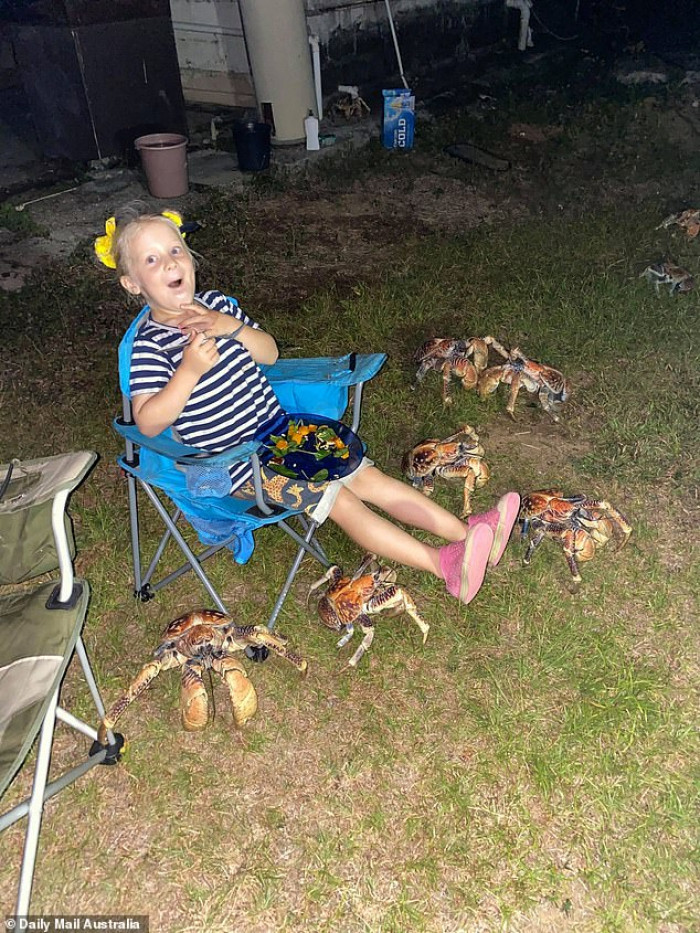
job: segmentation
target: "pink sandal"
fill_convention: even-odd
[[[496,506],[487,512],[469,517],[467,521],[468,528],[474,528],[484,525],[490,528],[494,535],[493,543],[488,562],[489,566],[495,567],[501,560],[519,513],[520,505],[520,496],[514,492],[509,492],[501,497]]]
[[[439,552],[440,566],[449,593],[467,604],[475,597],[483,582],[494,538],[491,528],[485,523],[478,523],[468,530],[466,539],[442,547]]]

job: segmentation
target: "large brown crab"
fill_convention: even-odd
[[[640,278],[644,277],[653,285],[658,296],[661,285],[668,285],[670,295],[686,293],[694,289],[694,277],[685,269],[668,260],[664,262],[650,265],[640,274]]]
[[[462,517],[465,518],[471,514],[471,495],[475,489],[484,486],[490,478],[490,470],[484,458],[484,451],[479,442],[479,436],[471,426],[464,424],[458,432],[442,440],[432,439],[424,441],[405,454],[402,465],[403,471],[412,484],[427,496],[433,495],[436,476],[447,479],[464,478],[464,499]]]
[[[208,699],[203,677],[204,671],[210,669],[218,673],[228,688],[236,726],[243,726],[257,711],[257,696],[242,664],[233,655],[249,648],[262,653],[263,658],[269,650],[289,661],[303,674],[307,671],[307,662],[288,648],[286,638],[280,634],[271,632],[264,626],[241,626],[234,623],[231,618],[217,611],[203,610],[189,613],[171,622],[166,629],[162,643],[155,649],[153,659],[145,665],[127,690],[106,714],[98,730],[98,740],[104,744],[107,730],[112,728],[127,708],[150,684],[161,671],[182,667],[180,705],[183,727],[188,731],[202,730],[208,722]]]
[[[693,238],[697,236],[700,232],[700,210],[691,208],[668,216],[662,222],[657,229],[666,229],[670,226],[677,225],[684,229],[688,237]]]
[[[534,552],[547,536],[560,542],[575,584],[581,583],[581,577],[577,562],[589,561],[594,557],[597,549],[605,546],[612,539],[620,549],[626,543],[632,531],[627,519],[607,500],[590,498],[584,495],[565,496],[561,490],[549,489],[530,493],[522,498],[520,517],[522,524],[522,536],[528,538],[528,545],[523,563],[528,566]]]
[[[518,394],[522,387],[531,393],[536,393],[542,406],[555,421],[559,420],[557,410],[570,396],[570,384],[560,371],[530,359],[517,348],[508,351],[493,338],[486,338],[491,346],[507,361],[502,364],[487,368],[479,376],[478,389],[479,395],[483,398],[495,391],[501,383],[509,384],[510,388],[506,410],[514,418],[515,406]]]
[[[429,370],[441,370],[443,379],[443,401],[446,406],[452,403],[449,386],[452,375],[460,379],[465,390],[477,387],[479,375],[488,364],[488,339],[474,337],[468,339],[434,338],[424,343],[415,353],[413,361],[419,364],[416,376],[416,384],[420,384]]]
[[[310,586],[309,595],[324,584],[329,583],[327,590],[319,598],[317,607],[322,623],[334,631],[343,633],[337,647],[344,647],[353,636],[355,624],[359,624],[364,635],[362,642],[348,662],[350,667],[355,667],[372,644],[374,636],[374,624],[370,616],[386,611],[391,615],[406,613],[415,621],[423,634],[423,644],[427,639],[430,626],[422,618],[412,597],[402,587],[397,585],[395,571],[378,563],[375,555],[366,553],[357,572],[351,577],[344,575],[342,569],[335,565],[330,567],[324,576]]]

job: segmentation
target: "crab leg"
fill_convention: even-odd
[[[434,494],[435,485],[434,476],[426,476],[421,478],[417,478],[413,483],[426,497],[430,497]]]
[[[556,412],[556,407],[561,407],[562,402],[554,398],[550,389],[546,386],[542,386],[538,392],[538,398],[544,410],[548,412],[554,421],[557,422],[560,420],[558,415]]]
[[[423,637],[423,644],[426,643],[430,627],[428,623],[423,619],[419,612],[416,604],[411,595],[403,591],[402,598],[402,605],[399,609],[409,615],[417,625],[422,633]]]
[[[486,347],[491,347],[505,359],[510,359],[511,355],[494,337],[490,336],[483,337],[483,342],[488,346]]]
[[[345,633],[337,643],[337,647],[340,648],[344,647],[352,638],[354,634],[354,624],[351,622],[346,623],[345,629]]]
[[[631,534],[632,528],[622,513],[606,500],[590,499],[586,501],[586,507],[600,510],[608,513],[613,529],[613,534],[616,540],[618,550],[625,545]]]
[[[357,571],[352,576],[351,580],[355,581],[361,578],[377,559],[377,555],[373,553],[369,552],[364,555],[361,563]]]
[[[517,372],[514,373],[512,378],[506,410],[514,420],[515,418],[515,406],[518,394],[521,387],[521,373]]]
[[[474,456],[460,460],[453,464],[436,468],[436,474],[446,479],[464,478],[463,509],[460,517],[465,518],[471,514],[471,496],[475,489],[485,485],[489,478],[489,471],[487,466],[480,457]],[[466,474],[464,468],[468,468]]]
[[[462,518],[466,518],[472,513],[471,500],[471,494],[475,491],[477,483],[476,473],[470,472],[465,479],[464,486]]]
[[[183,667],[181,678],[181,686],[180,709],[183,728],[187,731],[199,731],[205,728],[209,717],[208,698],[203,678],[204,666],[201,662],[194,660],[189,660]]]
[[[540,530],[529,540],[526,553],[523,558],[523,563],[525,566],[529,566],[533,555],[535,551],[541,544],[545,537],[545,531]]]
[[[330,580],[332,575],[339,569],[334,565],[329,567],[322,577],[310,585],[307,597],[307,604],[312,593],[317,589]]]
[[[115,703],[105,715],[98,729],[98,740],[101,744],[105,744],[107,740],[107,731],[112,730],[118,720],[131,703],[141,694],[162,671],[179,667],[182,662],[178,655],[172,654],[159,659],[151,661],[144,666],[127,690]]]
[[[375,632],[373,624],[368,616],[362,615],[359,619],[362,629],[364,633],[364,637],[360,645],[348,663],[351,667],[355,668],[362,658],[367,650],[371,647],[374,637]]]
[[[451,376],[452,364],[447,360],[442,367],[443,389],[442,396],[443,394],[443,403],[446,405],[451,405],[453,400],[450,394],[449,384]]]
[[[577,561],[578,551],[581,550],[576,548],[576,533],[572,530],[567,530],[563,536],[562,541],[565,557],[571,573],[574,583],[579,584],[582,580]],[[582,560],[590,559],[593,555],[594,551],[594,546],[592,549],[593,553],[587,556],[587,552],[583,551],[580,556]]]
[[[225,657],[220,659],[215,659],[212,664],[213,669],[217,671],[228,688],[235,725],[241,728],[257,712],[257,696],[254,686],[248,677],[242,665],[238,660],[231,657]]]
[[[307,672],[308,662],[287,646],[287,639],[279,633],[273,633],[264,626],[240,626],[232,624],[226,627],[226,634],[223,648],[228,653],[237,650],[243,651],[248,646],[263,646],[288,661],[303,674]]]

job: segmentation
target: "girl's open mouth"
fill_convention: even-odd
[[[179,279],[174,280],[169,283],[168,282],[168,287],[172,289],[176,289],[180,287],[182,283],[182,278],[177,278]]]

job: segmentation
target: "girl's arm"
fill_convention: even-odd
[[[215,341],[206,339],[205,335],[200,333],[194,335],[184,351],[182,361],[164,388],[155,393],[136,395],[132,401],[132,413],[139,430],[148,437],[153,437],[172,425],[181,413],[201,376],[212,368],[219,359]]]
[[[188,312],[179,325],[185,332],[196,333],[205,333],[210,336],[225,336],[235,332],[235,337],[249,352],[257,364],[272,365],[277,361],[279,354],[275,339],[263,330],[244,324],[237,318],[232,315],[210,310],[197,303],[183,306],[183,311]]]
[[[244,325],[242,329],[236,334],[236,338],[242,345],[246,347],[256,363],[266,365],[271,365],[275,363],[279,357],[279,353],[275,339],[271,335],[260,329]]]

